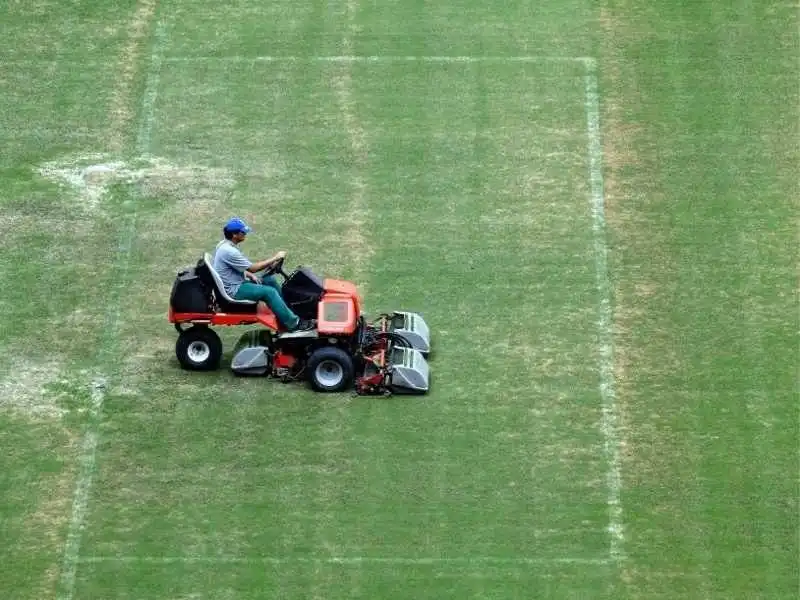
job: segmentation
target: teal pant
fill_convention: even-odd
[[[299,319],[297,315],[287,306],[280,292],[280,288],[276,279],[272,276],[262,277],[262,284],[257,284],[247,281],[243,282],[240,286],[234,299],[241,300],[264,301],[267,305],[274,313],[281,324],[288,329],[292,329],[297,326]]]

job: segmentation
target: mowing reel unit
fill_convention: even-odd
[[[425,394],[430,388],[430,376],[426,355],[430,350],[429,330],[423,318],[416,313],[397,312],[381,316],[374,322],[368,323],[361,317],[352,347],[345,338],[324,336],[315,331],[274,333],[267,330],[250,330],[242,335],[234,348],[231,369],[235,374],[245,376],[271,376],[286,382],[307,378],[314,390],[322,392],[337,392],[353,387],[358,395]]]
[[[430,388],[430,374],[426,357],[430,351],[430,336],[428,327],[423,318],[415,313],[397,311],[393,313],[381,315],[377,321],[365,326],[360,353],[363,358],[362,375],[355,382],[356,393],[366,395],[375,395],[396,393],[425,394]]]

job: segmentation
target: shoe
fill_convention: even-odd
[[[316,321],[312,320],[300,319],[296,327],[293,328],[292,331],[308,331],[312,330],[316,328]]]

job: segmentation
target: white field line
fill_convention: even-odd
[[[568,557],[559,558],[531,557],[496,557],[486,556],[464,557],[380,557],[372,556],[290,557],[272,556],[254,557],[223,555],[190,556],[90,556],[82,557],[79,562],[87,564],[105,563],[166,565],[175,564],[235,564],[252,565],[323,564],[360,565],[366,564],[407,565],[411,566],[426,565],[485,565],[489,566],[544,565],[564,564],[571,565],[606,565],[610,562],[608,558]]]
[[[161,69],[163,60],[163,50],[166,45],[166,28],[163,22],[156,23],[155,39],[151,56],[142,107],[143,113],[136,143],[136,149],[139,155],[145,155],[149,152],[155,111],[155,106],[160,80]]]
[[[237,55],[171,56],[162,57],[161,61],[169,63],[216,62],[247,63],[252,62],[330,62],[379,63],[402,62],[449,63],[558,62],[568,62],[587,63],[595,60],[589,57],[571,56],[526,55],[494,56],[464,55],[322,55],[310,56],[288,55],[257,55],[253,56]],[[42,58],[12,59],[2,62],[7,66],[30,66],[59,64],[66,65],[102,66],[110,63],[106,59],[71,59],[66,56],[56,58]]]
[[[608,273],[599,108],[595,59],[584,57],[548,56],[353,56],[349,55],[302,57],[297,56],[161,57],[166,35],[163,26],[159,24],[143,105],[144,117],[136,148],[145,154],[149,143],[161,64],[165,62],[277,62],[281,61],[330,62],[423,62],[438,63],[519,62],[578,62],[585,65],[586,104],[596,273],[600,302],[598,321],[601,339],[601,366],[602,424],[609,467],[607,475],[610,543],[609,558],[450,557],[413,558],[391,557],[253,557],[217,556],[157,557],[111,556],[80,557],[80,540],[87,511],[98,441],[97,423],[87,431],[81,454],[81,474],[76,486],[72,518],[65,551],[61,598],[72,599],[77,564],[101,562],[165,564],[181,563],[276,564],[296,563],[424,565],[463,564],[526,565],[541,564],[603,565],[624,559],[624,526],[621,496],[620,438],[618,431],[618,414],[613,374],[613,351],[611,297]],[[93,383],[93,412],[100,420],[105,387],[101,378]],[[122,264],[127,272],[130,248],[135,230],[135,212],[132,212],[128,241],[120,249],[127,258]],[[20,64],[46,61],[11,61]],[[118,322],[119,312],[117,307],[114,322]]]
[[[105,377],[97,377],[92,385],[92,405],[79,460],[80,469],[73,498],[72,512],[65,545],[58,597],[59,600],[69,600],[73,599],[77,568],[80,561],[80,548],[88,510],[95,469],[100,426],[102,418],[106,384]],[[120,321],[122,292],[128,279],[131,251],[136,232],[137,208],[135,203],[128,214],[128,222],[118,249],[117,273],[112,308],[107,314],[104,330],[105,336],[98,353],[97,364],[105,363],[116,339]],[[161,63],[160,58],[165,38],[163,25],[159,24],[148,71],[146,91],[143,102],[143,120],[136,142],[137,150],[145,152],[149,143],[153,122],[154,106]]]
[[[241,63],[264,62],[294,62],[377,63],[405,62],[436,63],[478,63],[487,62],[491,63],[536,62],[573,62],[586,63],[594,59],[586,57],[557,56],[535,55],[502,56],[444,55],[322,55],[314,56],[270,55],[252,56],[236,55],[234,56],[181,56],[165,57],[164,62],[220,62]]]
[[[2,61],[2,65],[6,67],[27,67],[34,69],[39,66],[45,66],[54,65],[68,67],[73,67],[77,65],[84,67],[100,67],[107,66],[112,62],[108,59],[87,59],[65,56],[57,57],[21,58],[15,58]],[[33,80],[37,74],[34,70],[29,74]],[[47,75],[52,76],[49,72]]]
[[[623,510],[621,499],[622,484],[619,421],[614,375],[613,319],[611,297],[611,287],[608,271],[608,252],[606,236],[605,200],[602,167],[602,154],[598,82],[595,60],[584,60],[585,70],[585,104],[587,121],[589,169],[591,194],[596,282],[599,297],[598,318],[600,361],[600,389],[602,401],[602,429],[604,437],[604,444],[608,465],[606,476],[608,491],[607,500],[610,538],[609,545],[610,558],[617,563],[625,559],[624,544],[625,540]]]
[[[60,581],[61,591],[58,598],[71,598],[75,580],[82,534],[86,517],[92,481],[96,460],[96,452],[99,438],[98,427],[102,412],[102,407],[104,402],[106,382],[99,377],[92,382],[90,415],[79,458],[79,474],[74,492],[70,524],[64,550],[64,556]]]
[[[585,64],[593,62],[593,58],[577,56],[519,55],[504,56],[449,55],[324,55],[310,56],[288,55],[271,55],[251,56],[239,55],[227,56],[223,55],[215,56],[211,55],[199,56],[169,56],[160,58],[165,63],[219,62],[226,63],[283,62],[382,63],[400,63],[404,62],[417,63],[523,63],[550,62],[579,63]],[[69,57],[53,58],[12,59],[2,62],[6,67],[21,66],[33,67],[52,64],[71,65],[79,64],[88,67],[106,66],[109,62],[103,59],[97,60],[70,59]]]

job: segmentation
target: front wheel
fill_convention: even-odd
[[[309,358],[307,365],[311,387],[318,392],[330,393],[343,391],[352,386],[354,375],[354,366],[352,357],[341,349],[334,347],[323,347],[314,351]]]
[[[176,343],[176,356],[179,362],[184,369],[199,371],[209,371],[218,369],[222,354],[222,343],[218,335],[208,327],[194,326],[181,332]]]

